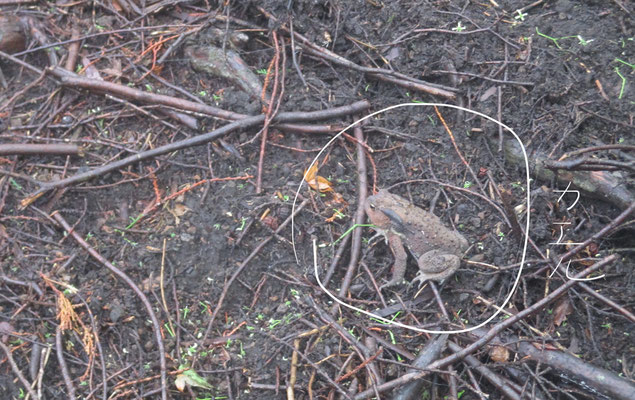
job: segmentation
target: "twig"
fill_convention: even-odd
[[[577,246],[571,249],[566,253],[560,257],[561,263],[567,261],[576,254],[587,247],[591,243],[603,236],[608,232],[622,223],[635,209],[635,201],[632,204],[612,221],[599,231]]]
[[[269,127],[274,113],[274,100],[279,105],[282,97],[282,93],[278,94],[278,90],[280,63],[280,48],[278,44],[277,34],[275,30],[272,33],[275,51],[274,57],[269,66],[265,83],[263,86],[261,100],[266,103],[266,90],[271,72],[272,66],[274,67],[274,82],[268,104],[266,107],[266,116],[262,130],[261,137],[261,142],[258,165],[256,183],[256,194],[260,194],[262,190],[262,174]],[[283,70],[285,67],[283,63]]]
[[[627,309],[593,289],[586,284],[581,281],[580,287],[589,294],[597,299],[601,301],[626,317],[631,323],[635,323],[635,315]]]
[[[40,182],[40,188],[21,201],[21,206],[26,207],[49,190],[88,180],[134,163],[186,148],[207,143],[234,131],[257,125],[264,121],[265,115],[257,115],[233,122],[213,131],[159,147],[132,155],[120,160],[86,172],[77,174],[71,177],[51,182]],[[333,118],[358,112],[368,108],[369,104],[366,100],[356,102],[350,105],[312,112],[285,112],[277,115],[273,120],[282,122],[291,121],[306,121]]]
[[[39,399],[36,393],[20,370],[12,356],[11,349],[7,346],[0,339],[0,347],[5,353],[7,360],[11,367],[13,371],[26,390],[33,399]]]
[[[157,343],[157,349],[159,353],[161,394],[162,400],[167,400],[167,390],[166,363],[165,352],[159,322],[148,299],[138,286],[122,271],[116,267],[103,257],[94,249],[78,234],[71,227],[59,212],[55,212],[51,217],[62,226],[78,243],[82,247],[94,258],[126,283],[135,293],[143,303],[150,318]]]
[[[480,181],[478,177],[464,157],[461,152],[456,142],[453,134],[442,115],[436,106],[434,106],[435,111],[438,117],[442,123],[444,127],[450,138],[454,148],[461,160],[466,167],[477,184],[481,190],[482,193],[486,193],[486,192]]]
[[[80,46],[79,35],[80,37],[80,32],[78,27],[75,25],[72,29],[71,40],[75,40],[69,45],[68,52],[66,62],[64,68],[72,73],[74,71],[77,59]]]
[[[561,161],[551,161],[547,160],[542,164],[547,168],[553,170],[557,169],[570,170],[598,170],[621,169],[628,170],[635,173],[635,161],[621,162],[613,160],[588,158],[587,156],[575,159],[568,159]]]
[[[440,73],[451,74],[470,77],[477,78],[488,81],[507,85],[526,86],[533,86],[536,84],[532,82],[520,81],[500,80],[477,74],[467,72],[463,72],[443,70],[435,70],[430,73]]]
[[[476,351],[488,343],[504,330],[523,319],[534,313],[539,311],[566,293],[566,291],[578,283],[575,279],[580,279],[602,268],[618,259],[618,255],[614,254],[601,260],[585,269],[574,276],[574,279],[566,281],[565,283],[550,294],[534,304],[515,315],[493,326],[489,331],[476,341],[462,350],[442,359],[436,361],[432,363],[427,367],[429,370],[438,369],[462,359]],[[399,386],[407,382],[422,378],[430,373],[429,371],[423,371],[419,372],[406,374],[394,380],[378,386],[377,389],[381,392],[387,391]],[[354,396],[354,400],[362,400],[367,399],[375,395],[374,390],[368,389]]]
[[[0,144],[0,156],[9,155],[76,155],[80,154],[80,147],[73,144],[58,144],[52,143],[50,144]]]
[[[475,356],[467,355],[464,361],[473,369],[477,371],[488,381],[504,394],[506,399],[517,400],[521,399],[520,393],[522,392],[522,388],[506,379],[495,373],[478,360]],[[462,347],[452,341],[448,341],[448,346],[454,353],[464,349]],[[532,397],[532,399],[543,399],[540,397]]]
[[[630,16],[631,16],[631,14],[630,10],[623,5],[619,0],[613,0],[613,2],[617,4],[620,8]]]
[[[373,352],[364,344],[356,338],[351,333],[335,320],[331,314],[327,312],[318,305],[312,297],[308,297],[306,301],[316,312],[320,319],[327,323],[329,327],[333,329],[350,345],[358,352],[360,359],[367,360],[373,356]],[[372,376],[372,372],[369,368],[369,375],[371,378],[371,385],[376,388],[379,377]],[[376,393],[379,399],[379,392]],[[366,362],[364,365],[368,365]]]
[[[0,0],[0,6],[12,5],[23,4],[28,4],[35,3],[38,1],[36,0]]]
[[[376,352],[369,357],[363,360],[363,362],[361,363],[356,367],[347,373],[337,378],[336,381],[338,383],[344,380],[349,378],[351,376],[356,374],[361,369],[366,367],[371,363],[380,355],[383,353],[383,348],[379,348]]]
[[[217,302],[206,329],[205,334],[201,340],[202,342],[206,341],[217,315],[222,307],[226,296],[232,284],[250,262],[260,251],[265,245],[275,237],[275,235],[271,235],[260,242],[236,269],[224,286],[221,294]],[[296,208],[295,213],[291,214],[275,231],[275,234],[279,234],[291,221],[294,216],[296,215],[308,204],[308,200],[305,200]],[[196,361],[196,355],[191,363],[193,369]]]
[[[613,144],[609,145],[602,145],[594,146],[576,150],[574,151],[568,152],[561,156],[558,161],[561,161],[573,156],[578,155],[589,152],[608,150],[614,150],[612,149],[620,150],[631,151],[635,152],[635,146],[626,144]]]
[[[319,365],[314,362],[308,357],[302,353],[297,353],[307,364],[312,366],[319,374],[323,376],[325,380],[331,384],[343,397],[349,400],[353,400],[340,385],[333,381],[331,377],[322,370]],[[254,332],[263,335],[270,339],[275,341],[289,348],[293,351],[294,350],[293,346],[273,335],[267,332],[256,331]]]
[[[74,385],[73,385],[63,353],[62,336],[62,330],[58,325],[56,332],[56,350],[57,358],[64,382],[68,391],[68,398],[72,400],[76,398],[76,394]]]
[[[291,48],[292,60],[294,66],[297,72],[299,77],[303,83],[304,87],[308,89],[308,85],[307,84],[297,61],[295,46],[295,43],[293,27],[293,19],[290,19],[289,23],[290,35]]]
[[[341,56],[315,44],[302,35],[296,32],[292,33],[286,26],[282,25],[281,28],[289,34],[293,34],[298,41],[304,45],[304,50],[310,53],[333,63],[339,65],[368,74],[371,76],[384,80],[409,88],[423,91],[432,94],[441,96],[450,99],[455,99],[455,95],[456,89],[433,84],[390,70],[380,68],[364,67],[352,62]],[[257,8],[268,18],[277,23],[279,23],[278,19],[272,14],[268,12],[262,7]],[[410,85],[406,86],[409,82]]]
[[[354,225],[363,224],[366,217],[364,207],[366,201],[368,189],[366,159],[364,149],[361,144],[364,140],[362,130],[358,123],[354,128],[354,134],[357,141],[356,149],[357,151],[357,165],[358,187],[358,199],[357,208],[354,221]],[[361,249],[362,229],[355,229],[352,233],[352,241],[349,262],[346,273],[341,283],[339,292],[341,296],[345,296],[350,286],[353,277],[358,267],[358,262]],[[337,303],[333,306],[337,307]]]
[[[635,398],[635,385],[630,381],[620,377],[613,373],[585,362],[574,356],[557,350],[551,350],[545,347],[536,347],[534,343],[528,343],[524,341],[519,341],[514,344],[507,344],[522,355],[526,356],[542,364],[548,365],[559,371],[563,371],[576,377],[586,387],[590,386],[610,395],[608,398],[624,400],[630,400]]]
[[[417,372],[427,367],[431,363],[439,358],[446,346],[448,339],[447,333],[430,339],[411,364],[411,368],[408,369],[408,372]],[[398,392],[394,394],[394,400],[404,400],[415,399],[420,392],[424,384],[423,380],[417,380],[401,387]]]
[[[298,356],[300,352],[300,339],[296,338],[293,345],[294,351],[292,352],[291,365],[288,383],[287,386],[287,400],[294,400],[295,398],[294,388],[296,383],[297,378]]]
[[[243,119],[246,115],[228,111],[215,107],[191,101],[170,96],[147,92],[116,83],[82,77],[58,67],[52,69],[48,70],[51,74],[60,80],[61,84],[67,87],[87,89],[97,92],[110,94],[110,95],[140,102],[174,107],[183,110],[200,113],[222,119],[229,120]]]

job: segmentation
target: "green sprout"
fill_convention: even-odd
[[[463,185],[463,188],[466,189],[470,188],[473,185],[471,181],[465,181]]]
[[[342,219],[346,216],[342,212],[337,209],[333,209],[333,210],[335,214],[337,219]]]
[[[203,97],[207,96],[207,92],[204,90],[202,90],[198,92],[198,95],[201,97]]]
[[[514,16],[515,21],[516,20],[518,20],[522,22],[524,21],[528,14],[527,13],[523,13],[520,9],[515,11],[517,15]]]
[[[558,42],[559,39],[549,36],[540,32],[536,26],[536,33],[540,36],[553,41],[555,45],[558,49],[562,49]]]
[[[257,72],[257,74],[262,75],[266,75],[267,73],[267,69],[266,69],[262,68],[264,69],[259,69],[255,72]]]
[[[9,182],[12,188],[16,190],[21,190],[23,189],[21,185],[16,181],[12,178],[9,178]]]
[[[114,232],[119,233],[124,241],[134,247],[135,247],[139,244],[138,243],[130,240],[125,237],[125,232],[119,229],[116,229],[115,227]]]
[[[246,217],[242,217],[241,219],[241,223],[240,227],[239,227],[235,230],[239,231],[242,231],[244,228],[246,224],[247,219]]]
[[[583,46],[586,46],[593,41],[595,40],[593,39],[586,40],[580,35],[576,35],[576,37],[579,41],[579,44]]]
[[[465,30],[467,28],[463,26],[462,27],[461,21],[459,21],[456,27],[452,28],[452,31],[459,33]]]
[[[270,330],[274,329],[277,325],[281,324],[284,321],[277,319],[273,319],[273,318],[269,320],[269,326],[268,326]]]
[[[614,69],[617,74],[621,79],[622,83],[621,82],[620,92],[618,96],[618,99],[622,99],[624,92],[626,83],[626,79],[621,73],[619,69],[619,67],[615,67],[615,69]]]
[[[349,234],[356,228],[361,227],[374,227],[374,225],[370,224],[355,224],[352,226],[339,237],[336,241],[331,244],[331,246],[334,246],[335,245]]]
[[[621,58],[616,58],[615,61],[617,61],[634,69],[635,69],[635,64],[631,64],[625,61],[620,59]]]

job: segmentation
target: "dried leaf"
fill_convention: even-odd
[[[190,209],[186,206],[183,204],[176,204],[174,207],[173,211],[174,215],[179,216],[179,217],[190,211]]]
[[[308,182],[314,179],[317,174],[318,169],[317,167],[317,163],[314,163],[309,169],[305,171],[305,180]]]
[[[336,192],[333,192],[332,195],[334,203],[347,204],[342,195]]]
[[[509,350],[506,348],[502,346],[492,346],[489,351],[489,355],[492,360],[496,362],[501,362],[499,363],[507,362],[509,359]]]
[[[313,189],[319,192],[328,192],[333,191],[333,190],[330,183],[326,178],[319,176],[318,176],[313,179],[309,181],[307,181],[308,185]]]
[[[119,78],[123,75],[122,72],[122,68],[121,61],[122,60],[116,59],[110,61],[111,67],[106,67],[101,70],[102,73],[118,78]]]
[[[536,348],[542,351],[543,350],[550,350],[555,351],[560,349],[548,343],[537,343],[535,342],[531,344]]]
[[[183,204],[179,203],[176,203],[172,210],[169,210],[172,215],[174,216],[175,220],[175,224],[178,225],[180,224],[180,217],[182,216],[190,210],[188,207]]]
[[[553,322],[556,326],[560,326],[568,316],[572,313],[573,309],[568,299],[569,298],[562,298],[559,302],[555,308],[553,315]]]
[[[85,77],[96,80],[100,81],[104,81],[100,74],[98,70],[91,61],[91,60],[86,57],[82,57],[82,62],[84,66],[84,73]]]
[[[13,326],[8,322],[4,321],[0,322],[0,340],[4,343],[6,343],[8,339],[10,334],[11,334],[16,331],[15,330]]]

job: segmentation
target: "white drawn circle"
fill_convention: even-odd
[[[530,203],[530,180],[528,159],[524,145],[514,130],[503,123],[489,116],[479,112],[455,105],[439,103],[405,103],[393,105],[367,115],[350,124],[330,139],[318,153],[306,170],[309,171],[329,146],[345,132],[357,124],[376,115],[395,109],[403,107],[445,107],[465,111],[486,119],[499,125],[512,134],[520,146],[525,162],[526,194],[526,208],[527,213],[522,255],[518,272],[513,285],[502,304],[497,305],[493,314],[484,321],[473,327],[464,329],[448,331],[442,330],[429,330],[389,320],[344,302],[324,287],[319,277],[317,263],[317,245],[315,240],[313,241],[314,261],[314,274],[320,288],[338,304],[381,321],[387,324],[418,332],[433,334],[451,334],[468,332],[485,326],[503,311],[504,307],[511,299],[518,286],[525,262],[528,242],[531,210]],[[291,224],[292,245],[296,262],[299,264],[295,243],[294,226],[294,216],[298,196],[306,177],[306,174],[298,185],[292,205]]]

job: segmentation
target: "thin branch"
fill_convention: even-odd
[[[75,231],[71,227],[59,212],[55,212],[51,217],[62,226],[77,242],[83,248],[94,258],[122,280],[134,291],[144,305],[152,323],[153,330],[157,344],[157,349],[159,353],[161,388],[161,396],[162,400],[167,400],[167,387],[168,385],[166,373],[167,367],[164,346],[159,322],[148,299],[138,286],[134,283],[130,277],[103,257],[94,249]]]

